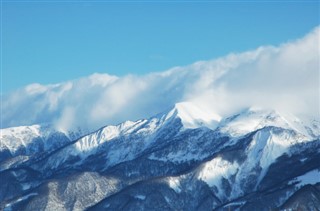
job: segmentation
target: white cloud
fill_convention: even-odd
[[[231,54],[225,57],[209,61],[201,61],[185,67],[176,67],[164,72],[152,73],[141,76],[129,75],[122,77],[111,76],[107,74],[94,74],[88,77],[53,85],[32,84],[26,87],[3,96],[3,127],[22,125],[27,125],[44,122],[54,122],[58,127],[66,129],[78,126],[87,126],[91,129],[95,129],[106,124],[114,124],[129,119],[133,120],[147,117],[162,111],[181,101],[192,101],[204,108],[210,109],[222,116],[226,115],[248,106],[255,106],[272,108],[291,112],[300,115],[308,115],[319,118],[319,46],[320,28],[318,27],[301,39],[284,44],[278,47],[269,46],[261,47],[252,51],[236,54]]]

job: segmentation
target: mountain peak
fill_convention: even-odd
[[[217,126],[218,123],[221,119],[221,117],[217,114],[194,103],[190,102],[182,102],[175,104],[174,109],[171,110],[176,114],[176,116],[180,118],[185,128],[197,128],[203,126],[213,129]]]
[[[240,136],[249,132],[269,126],[274,126],[287,129],[291,129],[310,138],[319,136],[317,132],[317,127],[320,123],[314,121],[313,125],[311,120],[307,120],[303,121],[297,117],[289,113],[285,112],[281,112],[271,109],[266,109],[258,107],[250,107],[237,114],[230,117],[224,119],[220,122],[219,126],[223,132],[227,133],[233,136]]]

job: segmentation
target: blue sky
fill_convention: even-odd
[[[201,60],[207,60],[226,55],[231,52],[239,52],[252,49],[262,45],[275,45],[301,37],[310,31],[319,24],[319,2],[251,2],[203,2],[199,3],[193,2],[137,2],[133,3],[127,2],[71,2],[67,3],[59,2],[25,2],[3,1],[2,6],[2,91],[7,92],[31,83],[39,83],[44,84],[55,83],[85,76],[95,72],[106,73],[121,76],[128,74],[145,74],[149,72],[165,70],[174,66],[186,65]]]

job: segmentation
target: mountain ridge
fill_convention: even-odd
[[[316,185],[320,180],[315,178],[312,183],[308,181],[301,187],[292,182],[297,176],[319,171],[320,167],[316,162],[320,157],[319,140],[310,127],[311,132],[292,125],[277,112],[263,109],[251,108],[226,118],[217,119],[217,116],[197,108],[191,103],[181,103],[166,111],[146,119],[134,121],[127,121],[117,125],[103,127],[94,132],[71,141],[47,154],[39,160],[31,160],[38,154],[30,155],[30,162],[18,162],[0,171],[1,176],[8,178],[9,183],[3,184],[1,189],[10,190],[6,193],[0,191],[1,206],[5,208],[14,207],[25,210],[35,208],[40,202],[47,204],[39,210],[51,209],[64,210],[56,201],[76,210],[91,209],[103,209],[120,208],[124,205],[120,202],[128,199],[129,209],[148,207],[155,203],[161,204],[169,209],[177,209],[189,206],[193,209],[202,208],[210,209],[239,208],[246,210],[259,207],[263,210],[282,206],[291,195],[306,185]],[[267,200],[268,206],[262,208],[253,193],[266,197],[269,190],[275,193]],[[281,166],[286,167],[290,162],[295,164],[286,176],[286,174],[276,176],[275,171]],[[142,189],[158,187],[164,198],[152,198],[154,193]],[[85,200],[82,196],[90,193],[95,199]],[[92,192],[89,187],[99,188],[99,192]],[[58,189],[61,185],[66,187],[67,192]],[[82,187],[82,182],[87,180],[88,184]],[[211,120],[215,121],[214,127],[209,124]],[[194,199],[191,193],[197,193]],[[77,191],[69,189],[69,185]],[[9,191],[14,187],[17,191]],[[129,193],[133,197],[126,198]],[[283,187],[276,187],[281,183]]]

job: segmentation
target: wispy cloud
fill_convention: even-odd
[[[26,87],[3,96],[3,127],[22,125],[27,125],[44,122],[53,122],[58,126],[66,129],[77,126],[87,126],[92,129],[108,124],[113,124],[129,119],[136,119],[150,116],[167,108],[180,101],[192,101],[205,109],[209,109],[223,116],[245,107],[252,106],[265,107],[288,111],[298,115],[309,115],[319,118],[319,46],[320,28],[318,27],[301,39],[290,42],[277,47],[269,46],[264,46],[252,51],[236,54],[231,54],[225,57],[209,61],[201,61],[185,67],[176,67],[163,72],[151,73],[143,76],[129,75],[122,77],[118,77],[105,74],[94,74],[88,77],[53,85],[32,84]]]

